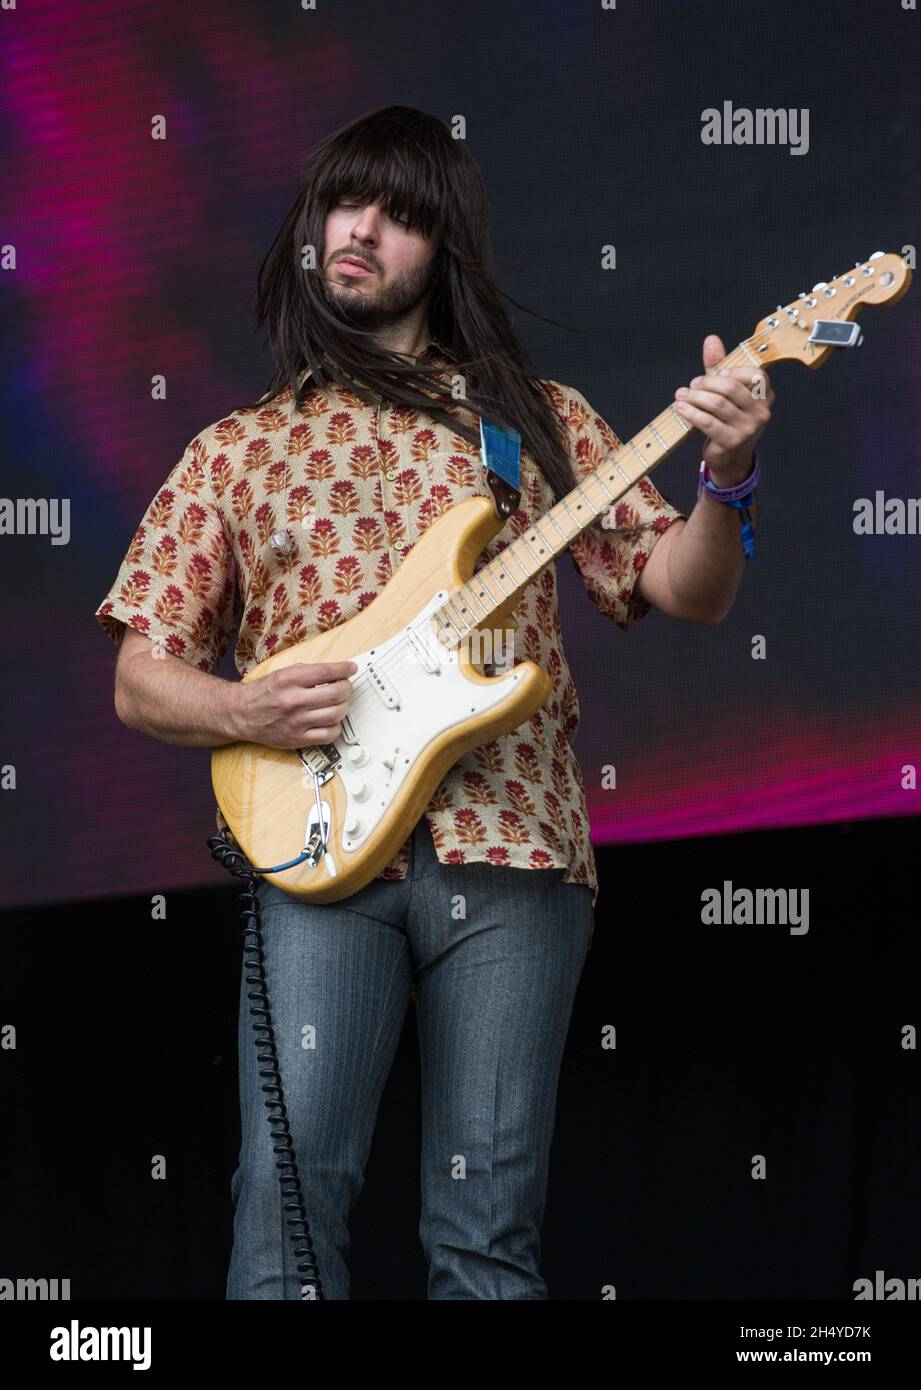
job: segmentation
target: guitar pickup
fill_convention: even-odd
[[[351,714],[346,713],[341,722],[341,739],[347,745],[359,743],[359,735],[357,727]]]
[[[366,669],[367,677],[371,684],[372,688],[386,706],[391,709],[396,709],[400,708],[398,693],[390,680],[373,664],[369,663]]]
[[[416,653],[420,664],[431,674],[440,674],[440,663],[437,651],[426,639],[430,629],[427,625],[424,633],[420,634],[418,630],[411,626],[407,630],[409,641]]]

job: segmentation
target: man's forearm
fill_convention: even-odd
[[[169,744],[193,747],[219,747],[243,739],[239,712],[241,684],[206,673],[167,653],[155,655],[152,644],[150,653],[139,651],[119,660],[116,678],[116,709],[120,719],[128,726]]]
[[[715,623],[722,621],[732,608],[746,565],[741,538],[742,521],[739,511],[714,500],[704,491],[667,553],[667,574],[674,605],[698,622]],[[757,525],[758,503],[754,498],[749,509],[753,524]]]

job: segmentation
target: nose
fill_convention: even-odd
[[[376,244],[379,237],[379,213],[376,207],[369,205],[361,210],[352,226],[352,238],[365,244]]]

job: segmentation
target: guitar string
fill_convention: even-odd
[[[363,687],[371,685],[372,679],[369,673],[366,671],[356,673],[354,677],[347,677],[352,681],[353,693],[347,708],[347,712],[353,713],[357,716],[359,709],[367,709],[370,698],[376,700],[379,698],[373,690],[364,691]],[[376,669],[382,673],[392,670],[401,660],[404,649],[408,648],[413,646],[411,639],[405,635],[390,651],[381,663],[377,663]],[[743,344],[748,345],[750,340],[745,339],[726,355],[720,364],[715,365],[723,366],[727,363],[738,353],[742,350]],[[655,427],[655,422],[659,421],[660,416],[665,415],[668,410],[672,409],[671,405],[654,418],[656,419],[644,428],[658,434],[659,432]],[[584,477],[577,486],[580,488],[593,477],[596,476],[598,470],[592,470],[594,471]],[[446,607],[451,602],[458,597],[462,590],[458,589],[446,600],[442,607]],[[634,481],[633,486],[640,482],[642,478],[648,476],[648,472],[652,469],[646,469],[642,475]],[[627,441],[618,453],[625,452],[628,448],[632,447],[631,441]],[[481,568],[486,568],[499,558],[503,552],[500,551],[498,555]],[[686,429],[675,443],[680,443],[683,435],[691,431]],[[625,493],[620,494],[614,501],[617,501],[631,490],[628,488]],[[429,622],[434,620],[434,615],[430,615],[429,619],[423,626],[427,626]],[[287,468],[288,456],[286,451],[286,485],[287,483]],[[440,650],[440,645],[436,641],[434,651]],[[525,582],[528,583],[535,576],[531,574]],[[467,583],[470,583],[477,577],[475,573]],[[467,606],[472,612],[472,606],[468,602]],[[287,522],[287,517],[283,515],[283,520]],[[665,427],[665,423],[663,420],[662,424],[663,430]],[[515,540],[522,539],[520,534]],[[613,477],[608,481],[615,482]],[[475,627],[468,631],[477,630]],[[540,522],[546,518],[539,518]],[[616,455],[613,461],[616,463]],[[572,537],[573,541],[578,537]],[[289,441],[290,439],[290,429],[289,431]],[[453,621],[450,625],[454,626]],[[465,640],[462,636],[461,641]],[[452,650],[457,648],[451,647]]]
[[[369,689],[366,692],[364,688],[371,684],[373,678],[365,671],[357,671],[356,676],[352,677],[346,677],[346,680],[350,680],[353,688],[353,694],[347,707],[347,713],[353,713],[357,715],[360,710],[367,709],[372,698],[376,702],[379,697],[373,689]],[[400,662],[404,649],[409,648],[414,645],[410,638],[404,636],[388,653],[382,663],[376,663],[376,670],[386,673],[388,670],[392,671],[396,664]],[[456,599],[458,594],[461,594],[461,589],[457,589],[451,597],[446,600],[444,607],[451,602],[451,599]],[[578,484],[579,488],[589,481],[593,474],[586,474],[586,477],[581,480]],[[501,557],[501,549],[498,556],[497,554],[493,559],[486,562],[486,566],[481,567],[484,569]],[[468,584],[476,579],[476,574],[472,574]],[[467,606],[472,613],[472,605],[468,601]],[[531,581],[534,575],[529,575],[527,582]],[[457,626],[449,618],[450,626]],[[436,641],[435,651],[439,650],[439,645]],[[614,478],[610,478],[610,482],[619,481]],[[433,614],[430,615],[429,621],[433,620]],[[626,444],[623,449],[628,449]],[[515,537],[515,539],[521,539],[521,537]],[[636,482],[640,481],[639,477]],[[471,631],[476,629],[473,627]],[[629,488],[626,490],[629,492]]]
[[[411,645],[409,638],[404,638],[402,642],[397,644],[388,655],[381,666],[380,664],[378,668],[382,671],[392,668],[398,653],[401,653],[404,646]],[[353,679],[353,690],[367,683],[371,678],[365,673],[357,673]],[[509,547],[504,547],[502,551],[501,551],[489,561],[481,568],[485,569],[499,560],[504,552]],[[448,604],[457,598],[462,593],[462,589],[457,589],[441,607],[447,607]],[[594,475],[594,470],[593,473],[588,474],[583,478],[582,478],[574,491],[583,487]],[[525,528],[525,531],[519,534],[513,541],[509,543],[510,545],[521,539],[526,532],[533,528]],[[625,453],[630,444],[624,444],[621,449],[617,451],[617,456]],[[473,582],[477,577],[480,572],[478,571],[467,581],[467,585]],[[674,443],[680,443],[685,433],[690,431],[683,430],[682,434]],[[617,484],[622,479],[617,479],[612,476],[608,481]],[[646,472],[633,482],[632,486],[635,486],[646,474]],[[468,601],[466,604],[468,611],[473,612],[473,605]],[[536,575],[530,575],[524,582],[527,584]],[[626,495],[626,493],[621,493],[614,501],[619,501],[622,496]],[[570,544],[579,537],[573,535],[569,543]],[[665,422],[661,422],[663,429],[667,428]],[[356,702],[353,707],[358,708],[358,704]],[[545,520],[545,516],[539,519],[541,521]],[[515,585],[516,588],[520,582],[519,580]],[[494,583],[498,584],[498,581],[493,580]],[[454,626],[453,621],[450,625]],[[725,360],[728,360],[729,354]],[[629,492],[630,488],[625,491]],[[661,414],[665,414],[665,412],[661,412]],[[614,462],[616,462],[616,458],[615,456]],[[565,549],[564,551],[560,553],[565,553]],[[555,555],[553,559],[557,558]],[[507,569],[511,567],[506,566]],[[501,598],[499,602],[503,601]],[[657,420],[660,417],[656,417]],[[648,425],[647,428],[651,428]],[[647,473],[650,470],[646,470]],[[568,550],[568,544],[566,548]],[[544,563],[550,563],[548,561]],[[451,621],[449,618],[447,621]],[[466,585],[461,587],[466,587]]]
[[[374,693],[370,691],[366,694],[359,688],[370,684],[372,677],[366,672],[357,672],[354,677],[349,677],[353,687],[353,694],[349,703],[349,711],[357,714],[359,709],[367,707],[368,697]],[[294,520],[287,517],[287,502],[289,475],[290,440],[294,414],[293,404],[289,414],[289,425],[286,445],[285,466],[285,485],[282,509],[282,523],[287,526]],[[382,663],[377,663],[377,669],[382,673],[393,668],[401,656],[404,649],[413,645],[409,637],[403,637],[390,651]],[[445,607],[455,599],[460,592],[459,589],[448,598],[441,607]],[[436,651],[439,646],[436,639]],[[448,618],[450,625],[455,626]]]
[[[353,688],[353,695],[347,708],[347,713],[353,713],[357,716],[359,710],[367,709],[370,699],[377,701],[379,697],[373,689],[365,691],[363,687],[372,685],[372,676],[366,671],[345,678],[351,680]],[[410,637],[404,635],[386,655],[382,662],[375,663],[376,669],[382,673],[390,672],[400,662],[404,649],[410,647],[415,648]],[[437,654],[443,650],[455,650],[460,643],[454,644],[449,648],[445,648],[434,638],[433,651]],[[434,621],[434,615],[430,615],[421,625],[424,630]],[[420,637],[424,645],[426,641],[425,635],[420,632]],[[467,607],[472,613],[472,605],[468,603]],[[450,597],[441,607],[446,607]],[[468,583],[477,577],[475,573]],[[449,618],[450,626],[456,626]],[[476,628],[471,628],[467,631],[471,633]],[[453,597],[461,592],[457,590]],[[531,575],[526,582],[530,582]]]

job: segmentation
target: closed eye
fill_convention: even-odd
[[[359,203],[351,200],[340,199],[337,205],[342,208],[357,208],[363,205]],[[391,220],[404,227],[408,228],[410,224],[409,217],[391,217]]]

